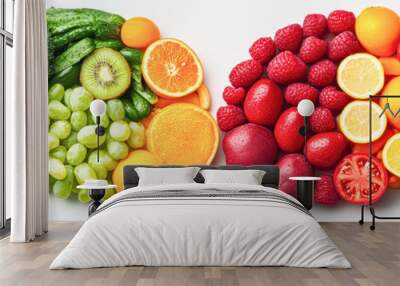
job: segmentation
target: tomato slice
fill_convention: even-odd
[[[354,204],[369,204],[369,156],[365,154],[350,154],[342,159],[337,166],[334,173],[334,182],[336,191],[341,198],[347,202]],[[388,184],[388,174],[382,163],[376,158],[372,156],[372,202],[374,203],[380,199],[386,191]]]

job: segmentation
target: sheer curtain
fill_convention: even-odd
[[[7,98],[6,125],[6,151],[6,187],[11,189],[12,196],[11,215],[11,231],[10,242],[28,242],[47,231],[48,223],[48,164],[47,129],[48,125],[47,108],[47,35],[45,6],[45,0],[19,0],[15,2],[14,43],[13,55],[14,59],[13,82],[12,81],[13,94]]]

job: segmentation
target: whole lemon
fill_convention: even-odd
[[[376,56],[390,56],[394,54],[400,39],[400,17],[393,11],[384,7],[370,7],[363,10],[356,20],[355,31],[359,40],[366,50]]]

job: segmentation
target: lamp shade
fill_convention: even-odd
[[[95,116],[101,116],[105,114],[106,110],[106,105],[104,101],[102,100],[97,99],[91,102],[90,109],[91,113]]]
[[[311,100],[305,99],[303,99],[298,103],[297,110],[299,114],[305,117],[311,116],[313,114],[314,110],[314,104]]]

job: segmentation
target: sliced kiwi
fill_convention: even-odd
[[[82,85],[98,99],[106,100],[119,97],[129,88],[131,81],[131,70],[129,64],[119,52],[109,48],[101,48],[95,50],[92,54],[83,61],[80,74],[80,80]]]

